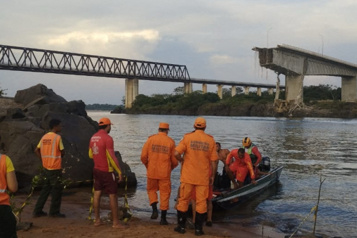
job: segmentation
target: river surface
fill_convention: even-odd
[[[320,118],[291,119],[279,118],[204,116],[207,122],[206,132],[214,136],[215,140],[220,142],[223,148],[232,149],[240,147],[242,138],[248,136],[258,147],[263,156],[270,157],[272,166],[284,166],[279,183],[244,206],[229,212],[214,215],[214,222],[227,222],[237,223],[250,221],[252,225],[257,224],[274,224],[278,230],[287,234],[292,234],[299,226],[299,232],[312,232],[314,225],[313,214],[309,213],[317,203],[320,181],[323,180],[316,225],[316,233],[328,237],[357,237],[357,120],[351,120]],[[88,115],[94,120],[98,121],[101,117],[109,117],[114,125],[110,134],[114,138],[115,150],[120,151],[124,162],[128,163],[138,180],[138,185],[136,189],[128,193],[130,206],[138,211],[150,213],[152,209],[149,205],[146,190],[146,170],[140,159],[141,149],[148,136],[157,133],[158,124],[163,121],[170,124],[169,136],[173,138],[177,145],[184,134],[193,130],[194,116],[158,115],[139,115],[111,114],[107,112],[89,111]],[[179,185],[179,166],[172,172],[172,190],[169,214],[175,214],[173,207],[177,189]]]

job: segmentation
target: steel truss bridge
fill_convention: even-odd
[[[92,76],[103,77],[109,77],[133,79],[141,79],[161,81],[166,81],[185,82],[191,80],[188,71],[185,65],[172,64],[126,59],[100,56],[57,51],[4,45],[0,45],[0,70],[10,70],[65,74]]]

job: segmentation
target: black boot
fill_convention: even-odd
[[[177,216],[178,224],[176,228],[174,228],[174,232],[175,231],[179,233],[184,234],[185,232],[186,216],[186,212],[182,212],[178,210],[177,211]]]
[[[196,212],[195,225],[195,235],[198,236],[204,235],[204,233],[202,227],[203,223],[205,219],[205,214],[203,214]]]
[[[167,210],[161,210],[161,218],[160,225],[168,225],[168,223],[166,219]]]
[[[158,215],[157,202],[155,202],[151,204],[153,212],[152,210],[151,220],[152,219],[157,219],[158,217]]]

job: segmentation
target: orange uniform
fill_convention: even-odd
[[[144,145],[142,149],[141,158],[142,163],[146,166],[147,170],[147,190],[150,204],[157,203],[158,201],[157,191],[160,191],[160,210],[169,210],[169,200],[171,192],[171,171],[178,165],[178,161],[176,159],[174,155],[175,147],[175,143],[173,139],[168,136],[165,132],[158,132],[157,134],[150,136]]]
[[[62,158],[61,157],[61,150],[65,150],[64,149],[62,141],[61,136],[53,132],[49,132],[43,136],[37,146],[40,149],[43,167],[48,170],[57,170],[61,169]]]
[[[212,169],[210,165],[212,161],[216,161],[218,158],[215,142],[212,136],[207,134],[202,130],[196,130],[185,135],[176,148],[176,151],[180,154],[184,154],[184,160],[182,166],[181,175],[180,196],[178,200],[177,210],[184,212],[188,211],[188,207],[191,196],[192,190],[195,186],[196,192],[196,212],[204,214],[207,210],[207,200],[209,192],[209,187],[210,173]]]
[[[6,191],[7,189],[7,187],[6,174],[15,170],[14,169],[12,162],[8,156],[0,154],[0,205],[10,205],[10,200],[9,196]]]
[[[238,149],[233,149],[228,155],[226,159],[226,165],[229,165],[230,170],[236,174],[236,180],[243,183],[248,173],[249,172],[251,176],[251,179],[254,180],[255,176],[252,163],[250,157],[248,153],[244,153],[244,158],[239,158],[238,153]],[[231,161],[234,157],[235,161],[231,164]]]

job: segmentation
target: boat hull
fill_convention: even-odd
[[[246,185],[241,188],[229,191],[223,192],[217,196],[212,199],[212,202],[215,209],[223,209],[227,210],[236,207],[267,189],[278,182],[283,168],[283,166],[281,166],[272,170],[271,170],[269,175],[265,175],[258,179],[255,184],[249,183],[251,184]]]

